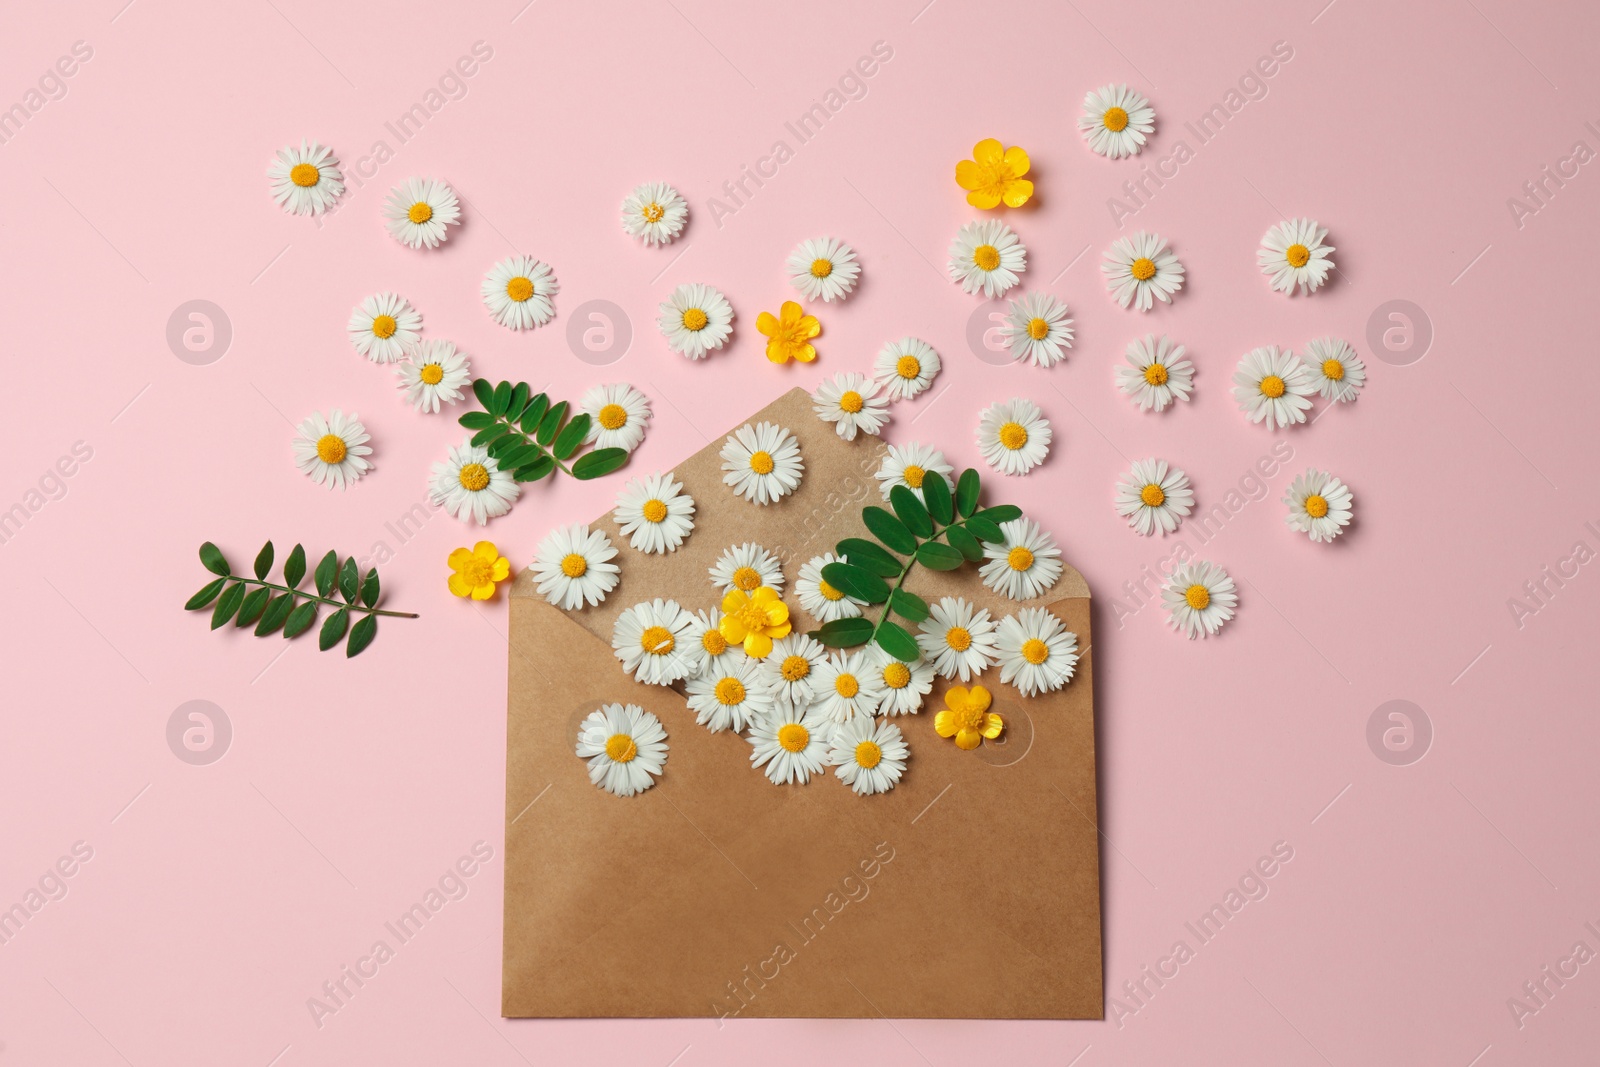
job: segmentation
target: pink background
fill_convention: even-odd
[[[1518,222],[1506,201],[1574,151],[1600,146],[1585,4],[823,2],[762,14],[732,0],[461,5],[100,1],[15,11],[0,42],[0,107],[23,96],[77,40],[94,51],[0,151],[10,402],[0,507],[51,498],[1,547],[7,742],[0,760],[0,907],[19,901],[76,841],[94,850],[52,900],[0,951],[0,1064],[1572,1063],[1591,1056],[1600,1015],[1600,968],[1585,966],[1519,1027],[1506,1002],[1582,942],[1599,951],[1594,620],[1600,574],[1589,563],[1519,625],[1507,603],[1579,542],[1598,549],[1592,295],[1598,178],[1591,163]],[[979,462],[971,437],[980,408],[1016,394],[1040,403],[1057,430],[1049,463],[1003,494],[1043,521],[1089,579],[1097,598],[1101,823],[1108,1011],[1104,1022],[539,1022],[498,1019],[506,606],[451,599],[445,555],[477,535],[446,515],[403,543],[386,527],[423,499],[428,466],[462,433],[402,405],[389,371],[358,358],[343,337],[349,309],[370,292],[396,289],[491,378],[524,378],[574,399],[588,385],[625,378],[649,393],[657,416],[630,472],[667,468],[785,389],[865,367],[882,341],[914,333],[946,358],[936,390],[896,410],[889,439],[940,444],[959,465]],[[265,539],[390,558],[381,568],[390,606],[420,611],[352,662],[205,620],[178,609],[203,582],[195,548],[214,539],[242,569]],[[1074,309],[1079,343],[1049,372],[983,363],[965,330],[977,304],[940,276],[956,227],[976,214],[950,179],[984,136],[1026,146],[1035,161],[1037,201],[1006,216],[1029,246],[1028,286],[1049,288]],[[1279,434],[1246,424],[1227,393],[1234,363],[1249,347],[1328,334],[1354,342],[1370,367],[1360,402]],[[1208,508],[1281,439],[1295,455],[1201,550],[1190,528],[1165,541],[1140,539],[1113,513],[1115,477],[1136,457],[1161,456],[1185,467]],[[1190,280],[1174,306],[1143,317],[1112,304],[1099,283],[1098,255],[1120,231],[1106,206],[1119,184],[1184,141],[1194,153],[1121,232],[1151,227],[1172,239]],[[783,257],[803,237],[832,233],[854,243],[866,272],[844,306],[818,308],[821,358],[810,368],[762,359],[755,314],[789,297]],[[1242,584],[1239,616],[1218,641],[1184,642],[1124,584],[1178,541],[1225,566]],[[307,1001],[461,856],[486,841],[495,850],[451,904],[320,1029]],[[383,139],[396,151],[322,223],[287,215],[271,203],[263,170],[276,147],[308,136],[332,145],[350,170]],[[376,472],[345,494],[309,483],[291,463],[289,422],[335,406],[359,412],[376,440]],[[1162,417],[1140,414],[1111,387],[1122,348],[1134,335],[1163,330],[1187,345],[1199,368],[1194,402]],[[1161,125],[1144,157],[1116,165],[1089,154],[1074,128],[1085,89],[1125,80],[1152,97]],[[1253,262],[1260,234],[1287,214],[1330,227],[1340,274],[1311,300],[1269,290]],[[739,314],[732,349],[699,365],[666,350],[653,325],[655,303],[684,281],[723,287]],[[551,325],[514,336],[489,321],[476,295],[483,271],[513,251],[551,262],[563,287]],[[378,221],[388,186],[415,173],[452,181],[469,206],[443,249],[413,253]],[[518,566],[552,525],[598,514],[622,478],[534,488],[490,533]],[[1330,548],[1284,527],[1281,492],[1308,465],[1332,469],[1355,488],[1358,524]],[[662,178],[692,205],[688,231],[666,250],[641,249],[620,233],[617,202],[638,181]],[[1367,744],[1368,716],[1386,700],[1413,700],[1428,715],[1433,749],[1409,767],[1381,762]],[[580,302],[615,301],[632,318],[626,356],[597,368],[574,357],[565,326]],[[227,755],[208,767],[176,759],[165,740],[175,707],[214,701],[233,728]],[[225,309],[234,339],[220,361],[178,360],[164,338],[179,304],[205,298]],[[1279,841],[1294,849],[1263,900],[1249,903],[1210,945],[1185,930]],[[784,129],[879,40],[894,54],[811,143]],[[401,146],[385,126],[419,100],[475,41],[493,51],[417,136]],[[1211,142],[1184,129],[1281,41],[1294,53]],[[1432,349],[1379,359],[1367,323],[1388,300],[1425,310]],[[708,205],[778,138],[795,158],[718,227]],[[1178,974],[1146,1000],[1121,992],[1183,938],[1197,949]],[[82,441],[93,456],[59,484],[43,476]]]

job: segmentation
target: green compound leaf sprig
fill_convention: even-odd
[[[475,431],[471,444],[485,447],[503,470],[511,471],[516,482],[536,482],[558,470],[580,480],[589,480],[613,472],[625,464],[629,453],[622,448],[600,448],[576,455],[585,444],[593,420],[584,412],[569,418],[570,406],[566,401],[554,402],[544,393],[533,395],[527,382],[493,384],[481,377],[473,382],[473,392],[484,410],[467,412],[459,417],[459,425]]]
[[[354,557],[341,558],[331,550],[320,561],[312,575],[315,594],[299,588],[307,573],[307,557],[302,545],[296,544],[282,565],[282,583],[267,581],[274,561],[274,546],[269,540],[254,559],[253,577],[236,575],[216,544],[206,541],[198,551],[205,569],[218,576],[190,597],[184,608],[193,612],[212,607],[211,630],[233,622],[239,629],[253,625],[257,637],[279,632],[290,640],[311,629],[324,605],[335,609],[324,619],[319,634],[319,648],[324,652],[345,639],[346,657],[355,657],[369,645],[377,633],[377,617],[418,618],[416,614],[376,608],[380,595],[380,581],[375,567],[362,576]]]
[[[836,552],[844,560],[823,566],[822,579],[847,595],[884,609],[876,622],[864,615],[825,623],[809,635],[827,647],[846,648],[874,643],[899,660],[910,662],[920,657],[914,634],[891,618],[893,614],[912,623],[920,623],[931,615],[927,602],[903,586],[916,565],[947,572],[984,558],[983,544],[1004,542],[1000,524],[1022,517],[1021,508],[1005,504],[978,510],[981,487],[978,471],[968,468],[959,477],[953,497],[945,479],[936,475],[924,479],[922,500],[905,485],[891,488],[888,509],[873,505],[863,509],[863,522],[876,540],[849,537],[837,543]]]

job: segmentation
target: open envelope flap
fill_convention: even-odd
[[[727,546],[755,540],[781,556],[789,592],[802,563],[848,536],[864,536],[860,508],[881,499],[873,476],[885,447],[875,438],[844,443],[812,413],[809,395],[797,388],[748,420],[778,422],[798,437],[807,469],[799,491],[762,508],[738,498],[721,481],[719,438],[673,471],[696,502],[695,531],[675,553],[648,556],[630,549],[609,515],[594,523],[618,546],[622,581],[601,606],[567,614],[543,601],[527,571],[517,577],[511,603],[503,1004],[505,1016],[703,1016],[1097,1018],[1103,1017],[1090,614],[1087,587],[1072,567],[1039,602],[1010,602],[983,588],[975,566],[944,573],[919,568],[906,585],[926,599],[962,595],[1000,618],[1025,606],[1049,606],[1078,637],[1082,657],[1073,680],[1059,692],[1024,699],[991,669],[983,678],[1008,726],[1002,740],[965,753],[932,730],[948,682],[938,681],[919,715],[895,717],[912,749],[904,777],[888,794],[860,798],[830,774],[802,786],[775,786],[750,765],[748,742],[698,727],[678,688],[640,685],[624,674],[610,647],[611,624],[625,606],[660,595],[696,611],[718,603],[707,571]],[[606,702],[636,703],[662,719],[670,753],[657,786],[631,799],[612,796],[591,785],[574,745],[581,718]],[[989,476],[985,503],[1029,503],[1020,482]],[[787,595],[799,631],[815,626]],[[1043,487],[1047,468],[1031,476],[1034,492]]]

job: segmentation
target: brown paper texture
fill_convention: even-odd
[[[594,523],[618,547],[621,583],[599,607],[566,613],[546,603],[526,570],[514,582],[510,611],[502,1015],[509,1017],[678,1017],[1103,1018],[1090,591],[1072,566],[1038,602],[1011,602],[982,587],[976,564],[944,574],[919,567],[906,586],[931,602],[942,595],[963,595],[998,619],[1025,606],[1049,606],[1078,637],[1081,659],[1072,682],[1056,693],[1024,698],[991,668],[982,678],[1007,726],[1002,739],[966,753],[932,729],[947,683],[939,679],[917,716],[895,716],[912,750],[901,782],[887,794],[859,797],[829,772],[803,786],[775,786],[751,764],[745,739],[698,726],[679,689],[635,683],[609,647],[613,622],[624,607],[661,596],[697,611],[719,604],[707,571],[729,545],[753,540],[781,556],[796,631],[816,628],[791,592],[801,564],[849,536],[866,536],[860,509],[882,501],[874,475],[886,446],[873,436],[846,443],[814,415],[808,393],[796,388],[745,422],[775,421],[797,435],[806,468],[800,489],[765,508],[745,501],[721,482],[720,436],[673,471],[696,504],[695,529],[678,551],[662,556],[633,551],[608,513]],[[629,799],[593,787],[574,746],[581,718],[605,702],[635,703],[659,717],[668,733],[669,754],[656,786]],[[1028,502],[1043,486],[986,473],[983,505]]]

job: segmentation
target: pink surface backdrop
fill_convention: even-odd
[[[10,383],[0,507],[28,510],[0,547],[6,682],[0,906],[44,884],[53,896],[0,946],[0,1064],[813,1063],[828,1055],[897,1063],[1558,1064],[1590,1059],[1600,1016],[1599,946],[1593,643],[1600,542],[1589,250],[1597,235],[1595,12],[1583,4],[1485,1],[1177,4],[822,3],[761,13],[731,1],[340,5],[102,0],[14,11],[0,46],[0,104],[39,104],[0,147]],[[653,398],[657,415],[631,472],[667,468],[785,389],[867,364],[882,341],[914,332],[945,355],[937,388],[895,412],[890,441],[929,440],[970,465],[978,410],[1016,394],[1040,403],[1058,434],[1047,465],[1003,490],[1055,533],[1095,591],[1107,1021],[1064,1023],[861,1021],[503,1021],[498,1019],[506,605],[450,598],[444,556],[477,535],[441,513],[403,539],[392,525],[424,498],[427,469],[461,433],[452,415],[418,416],[343,337],[351,306],[379,289],[400,290],[485,373],[577,394],[597,381],[630,380]],[[1079,339],[1069,361],[1049,372],[987,364],[967,339],[977,302],[941,278],[946,243],[973,211],[950,178],[955,162],[988,135],[1031,151],[1038,200],[1006,216],[1029,246],[1028,282],[1071,303]],[[207,626],[178,607],[204,579],[194,548],[213,538],[243,567],[266,538],[380,559],[388,600],[424,618],[388,624],[359,660]],[[1336,334],[1356,344],[1371,374],[1360,402],[1279,435],[1244,422],[1227,391],[1234,362],[1250,347]],[[844,307],[824,306],[817,364],[776,368],[763,360],[754,317],[790,296],[781,262],[796,241],[827,232],[854,243],[866,277]],[[1240,614],[1219,640],[1185,642],[1123,589],[1181,541],[1241,580]],[[1148,454],[1185,467],[1203,506],[1237,504],[1217,533],[1142,540],[1110,506],[1118,472]],[[466,889],[320,1026],[306,1005],[478,841],[494,850]],[[1139,227],[1166,234],[1190,271],[1178,302],[1144,317],[1112,305],[1097,277],[1100,250]],[[375,438],[377,471],[344,494],[316,488],[290,462],[291,421],[334,406],[359,412]],[[321,224],[280,212],[263,175],[274,148],[307,136],[329,143],[363,180]],[[1185,342],[1199,367],[1195,401],[1162,417],[1139,414],[1111,386],[1123,345],[1148,330]],[[1260,234],[1291,214],[1330,226],[1340,274],[1311,300],[1270,293],[1253,260]],[[720,285],[740,316],[732,348],[699,365],[670,354],[654,328],[654,305],[678,282]],[[492,324],[476,297],[482,272],[513,251],[550,261],[563,285],[551,326],[519,336]],[[1152,97],[1160,128],[1144,157],[1117,165],[1090,154],[1074,129],[1084,90],[1127,81]],[[437,253],[399,247],[378,220],[387,187],[414,174],[449,179],[467,201],[465,223]],[[598,514],[622,485],[619,478],[537,487],[489,533],[520,566],[550,526]],[[1292,475],[1316,464],[1353,485],[1359,523],[1331,548],[1289,532],[1278,500]],[[691,226],[675,247],[647,251],[619,232],[616,204],[636,182],[668,179],[691,200]],[[197,698],[222,707],[233,732],[222,759],[200,767],[175,758],[165,731],[176,707]],[[611,300],[632,319],[632,345],[608,367],[577,359],[565,331],[587,300]],[[169,316],[191,299],[215,302],[231,325],[231,345],[205,366],[179,360],[166,338]],[[785,129],[879,41],[891,56],[808,144]],[[1208,944],[1186,929],[1276,846],[1293,856]],[[734,212],[714,220],[710,199],[783,139],[794,155]],[[480,61],[404,144],[387,128],[476,47]],[[1385,762],[1367,738],[1375,708],[1413,701],[1414,746]],[[1106,201],[1182,143],[1190,151],[1117,220]],[[1374,350],[1393,300],[1411,301],[1412,342]],[[1280,441],[1294,454],[1250,499],[1252,468]],[[1183,125],[1228,102],[1237,111],[1204,143]],[[1183,940],[1194,954],[1159,986],[1145,976]],[[1227,98],[1275,46],[1292,57]]]

